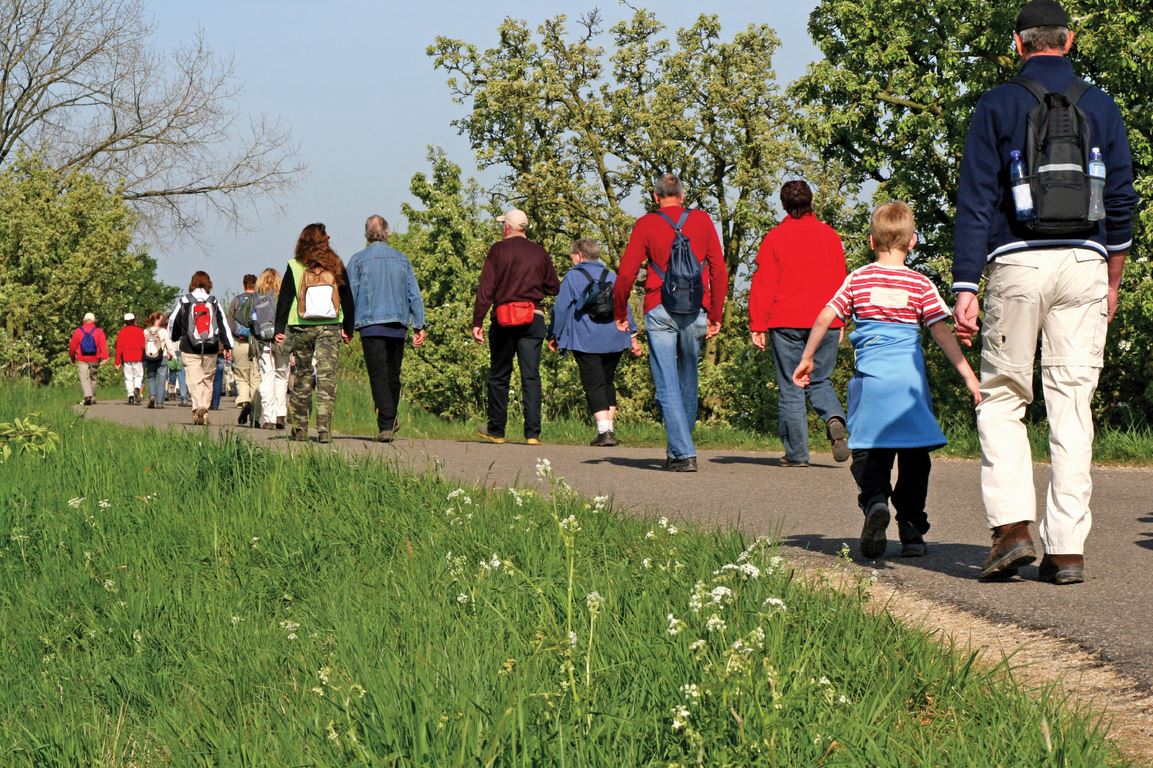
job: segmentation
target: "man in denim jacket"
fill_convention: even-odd
[[[379,442],[391,442],[395,430],[401,383],[400,377],[405,341],[409,327],[415,331],[412,341],[413,348],[419,348],[426,339],[424,304],[411,263],[405,255],[387,244],[390,234],[388,223],[380,215],[372,215],[365,222],[365,235],[368,245],[350,259],[346,268],[356,310],[355,329],[359,331],[376,412]]]

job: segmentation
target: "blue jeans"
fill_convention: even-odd
[[[698,411],[698,367],[701,343],[705,336],[707,325],[707,315],[703,310],[694,315],[670,315],[661,304],[645,314],[645,324],[650,346],[649,360],[654,382],[656,398],[661,411],[667,437],[667,456],[676,460],[695,456],[696,452],[692,437]]]
[[[779,396],[779,434],[784,447],[786,458],[791,462],[809,462],[806,396],[822,420],[826,422],[831,418],[845,419],[845,413],[830,380],[836,361],[839,333],[830,330],[815,351],[810,385],[804,389],[792,383],[792,375],[801,358],[810,334],[809,329],[771,329],[771,337]]]
[[[213,382],[210,410],[218,410],[223,392],[223,385],[225,362],[222,355],[218,355],[216,359],[216,367]]]

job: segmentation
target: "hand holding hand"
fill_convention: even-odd
[[[967,291],[957,293],[954,315],[955,334],[959,342],[966,347],[971,347],[973,338],[979,331],[978,321],[979,307],[979,302],[975,293]]]
[[[624,332],[629,332],[629,326],[627,320],[616,320],[615,324],[618,330]]]

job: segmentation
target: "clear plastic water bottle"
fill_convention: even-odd
[[[1093,221],[1098,221],[1105,218],[1105,212],[1103,199],[1106,174],[1106,170],[1101,150],[1097,147],[1092,147],[1088,167],[1090,197],[1089,201],[1088,220]]]
[[[1030,184],[1025,173],[1025,169],[1020,150],[1012,150],[1010,154],[1010,166],[1009,166],[1011,186],[1017,220],[1022,221],[1032,220],[1036,217]]]

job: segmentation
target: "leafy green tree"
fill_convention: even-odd
[[[662,171],[676,171],[686,184],[691,202],[709,211],[718,222],[731,278],[751,262],[760,238],[773,221],[773,198],[795,149],[785,121],[787,106],[776,84],[771,60],[780,42],[768,25],[751,25],[725,42],[717,16],[702,14],[694,24],[677,32],[673,42],[661,36],[665,29],[652,12],[637,9],[633,17],[609,29],[611,56],[599,42],[606,37],[596,11],[578,19],[576,35],[570,35],[565,15],[543,22],[534,34],[525,22],[507,18],[499,27],[500,45],[484,51],[469,43],[441,37],[428,49],[437,67],[449,73],[448,84],[456,100],[468,107],[469,113],[455,123],[470,140],[480,165],[504,170],[496,193],[526,209],[540,241],[556,250],[566,250],[572,237],[595,236],[605,244],[611,259],[620,257],[638,212],[648,204],[653,181]]]
[[[45,167],[37,158],[24,157],[0,171],[0,304],[4,309],[0,322],[0,369],[9,374],[23,373],[45,381],[68,364],[67,348],[70,336],[85,312],[93,312],[110,337],[119,326],[119,318],[128,310],[140,317],[171,306],[177,290],[155,281],[155,260],[130,245],[137,217],[119,195],[88,174],[59,172]]]
[[[876,183],[876,197],[905,199],[914,207],[921,231],[920,267],[946,287],[949,282],[957,179],[964,142],[975,103],[984,91],[1012,77],[1019,65],[1011,37],[1019,5],[976,0],[821,0],[810,18],[810,33],[824,54],[789,90],[798,103],[797,127],[802,138],[817,151],[848,168],[850,181]],[[1118,102],[1128,126],[1139,194],[1147,198],[1153,189],[1153,112],[1147,109],[1148,94],[1153,90],[1153,61],[1145,54],[1153,37],[1147,25],[1147,8],[1123,7],[1106,0],[1064,0],[1076,37],[1072,61],[1080,74],[1108,91]],[[1099,392],[1099,408],[1120,419],[1153,412],[1153,391],[1147,383],[1153,370],[1147,350],[1153,347],[1153,273],[1147,260],[1133,260],[1128,269]],[[1149,229],[1150,214],[1147,209],[1138,216],[1136,244]]]

